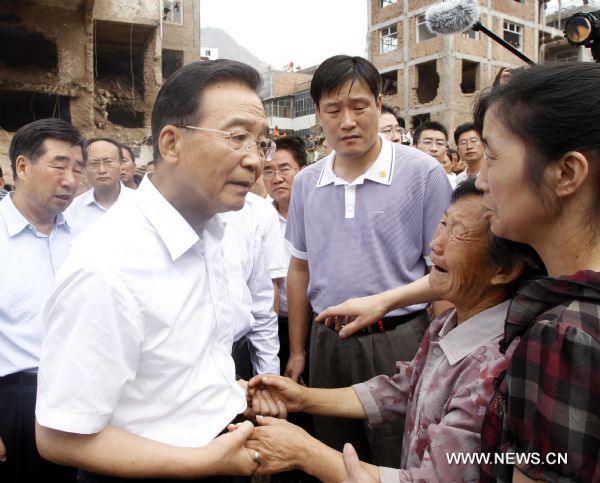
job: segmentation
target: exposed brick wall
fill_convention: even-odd
[[[384,102],[400,107],[409,125],[413,115],[429,112],[432,120],[442,121],[451,132],[459,124],[470,119],[473,104],[480,90],[490,85],[501,67],[526,65],[521,60],[480,32],[478,39],[465,38],[461,35],[441,36],[418,42],[416,30],[417,15],[425,13],[426,9],[439,0],[398,0],[396,4],[380,8],[378,0],[371,0],[371,24],[369,57],[382,73],[398,68],[398,94],[384,97]],[[535,23],[538,0],[526,0],[523,4],[514,0],[481,0],[482,10],[481,22],[502,38],[504,19],[523,25],[523,52],[535,61],[538,31]],[[432,101],[424,104],[419,102],[417,96],[417,63],[435,60],[440,82],[437,95]],[[474,93],[465,94],[461,90],[463,60],[479,63],[478,90]],[[388,24],[395,20],[398,33],[398,49],[384,54],[380,53],[380,38],[379,29],[382,23]],[[409,40],[406,49],[403,44],[405,37]]]

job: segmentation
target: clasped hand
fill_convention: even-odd
[[[275,375],[259,375],[250,380],[245,388],[247,393],[248,409],[245,413],[246,417],[255,417],[257,424],[247,438],[244,443],[248,456],[258,465],[253,473],[261,475],[277,473],[299,467],[306,447],[306,442],[312,438],[302,429],[284,420],[289,412],[301,411],[303,407],[303,392],[305,388],[291,379]],[[230,430],[237,430],[233,425]]]

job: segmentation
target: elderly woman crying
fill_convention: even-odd
[[[368,420],[369,424],[383,424],[394,419],[406,416],[402,454],[398,456],[398,468],[377,467],[363,464],[373,477],[382,481],[450,481],[477,480],[479,476],[478,464],[453,464],[447,454],[479,452],[483,416],[494,391],[494,381],[508,366],[508,357],[500,352],[499,342],[502,338],[509,301],[521,280],[543,267],[534,251],[527,246],[497,238],[491,234],[480,192],[471,179],[460,185],[454,193],[452,204],[441,220],[431,243],[431,260],[434,265],[428,281],[437,298],[451,301],[455,307],[432,322],[413,361],[397,361],[395,376],[379,376],[351,387],[336,389],[305,388],[288,379],[275,376],[256,376],[249,384],[253,407],[257,413],[265,414],[281,400],[289,411],[304,411],[312,414]],[[259,423],[246,445],[259,455],[260,465],[257,471],[265,474],[298,468],[324,481],[340,481],[347,477],[342,454],[327,447],[291,423],[270,418],[258,418]]]

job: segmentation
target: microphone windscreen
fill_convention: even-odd
[[[476,0],[450,0],[439,4],[435,5],[428,9],[425,16],[427,26],[430,32],[447,35],[464,31],[470,29],[479,20],[480,14],[479,6]]]

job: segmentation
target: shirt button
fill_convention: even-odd
[[[439,347],[435,347],[433,350],[433,354],[438,357],[442,355],[442,351]]]

